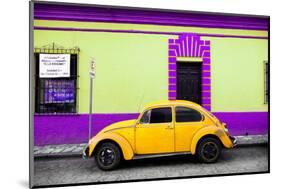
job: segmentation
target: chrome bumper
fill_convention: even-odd
[[[233,144],[233,148],[234,147],[237,145],[237,138],[233,137],[234,136],[229,136],[229,137],[231,140]]]
[[[89,158],[89,145],[87,145],[83,150],[82,155],[83,159],[85,159]]]

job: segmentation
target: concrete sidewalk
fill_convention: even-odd
[[[83,144],[70,144],[56,145],[36,146],[34,148],[34,157],[38,157],[55,156],[77,156],[82,155],[82,151],[87,144],[85,143]],[[250,135],[248,136],[236,136],[237,140],[237,146],[252,145],[260,144],[264,144],[268,143],[268,135]]]

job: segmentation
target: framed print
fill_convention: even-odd
[[[30,1],[30,188],[45,187],[157,180],[246,174],[269,173],[269,126],[270,84],[269,36],[270,16],[205,12],[161,9],[50,2],[44,1]]]

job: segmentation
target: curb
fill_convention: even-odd
[[[40,154],[34,155],[34,158],[37,159],[54,158],[62,158],[77,157],[81,157],[82,159],[82,152],[78,153],[60,153],[54,154],[56,153],[52,154]]]
[[[73,144],[55,145],[39,146],[35,146],[34,149],[34,158],[51,157],[64,157],[79,156],[83,157],[82,156],[83,149],[88,145],[85,143],[82,144]]]
[[[54,158],[73,157],[79,157],[79,155],[82,159],[82,152],[84,148],[85,148],[87,144],[83,143],[84,144],[73,144],[57,145],[37,146],[34,147],[34,158],[38,159],[45,158]],[[236,136],[237,140],[237,144],[236,147],[256,146],[257,145],[267,145],[268,143],[268,135],[251,135],[247,136]]]

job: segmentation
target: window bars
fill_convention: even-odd
[[[269,93],[269,68],[268,61],[264,61],[264,83],[265,81],[264,86],[264,103],[266,104],[268,103]]]
[[[35,68],[36,72],[35,77],[35,113],[42,114],[74,114],[78,112],[78,77],[78,62],[79,48],[76,47],[67,49],[53,44],[41,47],[42,48],[34,48],[35,64]],[[42,78],[39,73],[40,68],[40,54],[70,54],[70,73],[69,77],[62,77],[50,78],[46,77]]]

